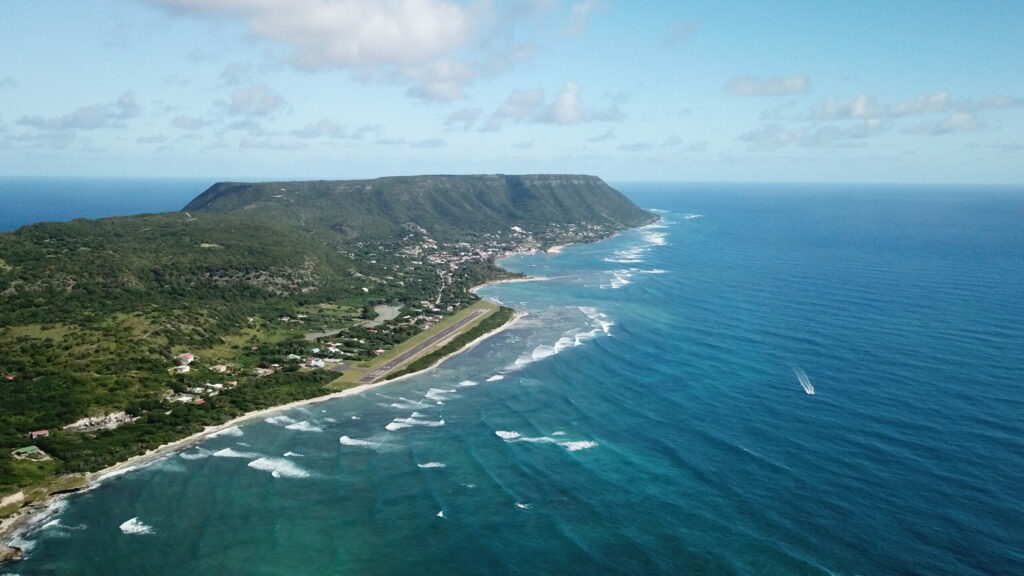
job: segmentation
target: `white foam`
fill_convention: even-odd
[[[556,431],[551,434],[551,436],[564,436],[566,433],[563,431]]]
[[[356,438],[352,438],[346,435],[339,438],[340,444],[347,446],[371,448],[376,450],[381,448],[385,445],[383,441],[368,438],[364,439]]]
[[[683,214],[682,216],[684,220],[699,218],[703,217],[703,215],[699,214]]]
[[[291,461],[284,458],[263,457],[248,463],[248,467],[258,470],[271,472],[272,476],[276,478],[300,478],[309,477],[310,473],[295,464]]]
[[[815,390],[807,375],[801,368],[795,366],[792,368],[805,392],[809,395],[815,395]]]
[[[436,421],[426,420],[422,419],[422,414],[415,412],[407,418],[395,418],[392,422],[384,427],[389,431],[396,431],[405,428],[416,426],[436,427],[445,425],[443,418]]]
[[[609,280],[606,283],[602,283],[600,287],[603,289],[619,289],[632,283],[631,282],[632,272],[629,270],[619,270],[615,271],[611,271]]]
[[[447,464],[440,462],[429,462],[425,463],[419,464],[417,466],[424,469],[441,468],[445,468]]]
[[[322,432],[322,428],[319,427],[312,424],[307,421],[301,421],[285,426],[286,429],[301,431],[306,432]]]
[[[95,482],[102,482],[109,479],[137,470],[139,468],[136,466],[129,466],[124,468],[107,473],[97,478]]]
[[[445,518],[445,516],[443,510],[437,513],[436,516],[440,518]]]
[[[517,508],[527,510],[532,508],[532,504],[516,502],[515,505]]]
[[[240,458],[244,458],[248,459],[261,457],[262,454],[250,452],[237,451],[231,448],[225,448],[212,453],[213,457]]]
[[[491,376],[486,379],[487,382],[491,382],[503,380],[505,376],[500,374],[496,374]]]
[[[208,436],[210,438],[215,438],[220,436],[239,437],[243,436],[243,431],[237,426],[232,426],[219,431],[213,433]]]
[[[460,387],[468,387],[477,386],[478,384],[479,383],[471,380],[463,380],[457,385]]]
[[[453,389],[449,389],[431,388],[424,397],[431,400],[436,402],[449,400],[448,396],[456,391]]]
[[[188,460],[196,460],[206,458],[210,456],[211,452],[200,447],[196,447],[196,452],[183,452],[178,455],[183,459]]]
[[[300,453],[297,453],[289,451],[283,454],[284,457],[303,457],[304,455]]]
[[[662,232],[645,231],[642,235],[645,240],[649,243],[656,246],[662,246],[667,244],[667,239],[666,241],[667,234]]]
[[[152,534],[155,532],[154,528],[140,521],[137,516],[126,521],[119,526],[120,530],[125,534],[132,535],[141,535]]]
[[[568,451],[573,452],[591,448],[598,446],[597,442],[591,441],[573,441],[569,442],[562,442],[558,444]]]
[[[506,442],[510,443],[515,442],[542,443],[551,443],[556,442],[552,439],[547,437],[523,437],[520,433],[513,431],[496,431],[495,434]]]
[[[283,415],[279,415],[270,417],[264,419],[268,423],[276,425],[286,425],[295,424],[297,421],[287,416]]]
[[[558,353],[554,346],[538,345],[531,353],[531,357],[534,361],[543,359],[554,355]]]
[[[425,408],[431,405],[424,402],[416,400],[411,400],[404,398],[398,398],[399,402],[394,402],[388,405],[396,409],[407,410],[414,410],[420,408]]]
[[[359,420],[362,418],[358,417],[360,416],[354,415],[350,418],[353,420]]]

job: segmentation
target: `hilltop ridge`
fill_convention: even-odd
[[[349,236],[367,235],[384,236],[394,233],[404,224],[413,223],[425,229],[431,236],[448,239],[464,233],[488,233],[513,225],[538,231],[549,225],[582,222],[623,227],[637,226],[651,221],[652,217],[596,176],[578,175],[536,174],[531,175],[450,175],[386,177],[369,180],[279,182],[255,183],[222,182],[215,184],[184,207],[184,211],[226,213],[249,212],[263,216],[301,221],[304,225],[330,229]]]

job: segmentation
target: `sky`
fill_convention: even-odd
[[[592,0],[0,0],[0,176],[207,177],[217,179],[322,179],[446,173],[586,173],[617,181],[1024,183],[1024,3],[1019,0],[806,2],[719,2]]]

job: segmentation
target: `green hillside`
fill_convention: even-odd
[[[381,178],[372,180],[257,183],[218,183],[194,200],[183,210],[193,212],[254,212],[269,218],[282,218],[350,236],[386,236],[396,233],[402,224],[415,223],[436,239],[452,239],[468,234],[479,234],[504,230],[513,225],[535,232],[542,232],[554,224],[587,223],[609,225],[624,228],[650,222],[652,217],[597,177],[576,175],[481,175],[477,176],[430,176]]]

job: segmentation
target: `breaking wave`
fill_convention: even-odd
[[[119,526],[122,533],[130,535],[143,535],[152,534],[156,531],[154,528],[140,521],[137,516],[126,521]]]
[[[345,446],[369,448],[375,450],[380,450],[385,448],[389,445],[382,440],[374,438],[352,438],[346,435],[339,438],[339,443]]]
[[[392,422],[385,426],[386,430],[391,431],[396,431],[405,428],[416,426],[421,426],[432,427],[443,426],[445,422],[443,418],[437,421],[425,420],[422,419],[424,415],[414,411],[408,418],[395,418]]]
[[[441,468],[445,468],[447,464],[440,462],[429,462],[425,463],[419,464],[417,466],[424,469]]]
[[[528,437],[522,436],[519,432],[498,430],[494,433],[507,443],[525,442],[532,443],[545,443],[556,444],[571,452],[592,448],[598,446],[597,442],[591,441],[567,441],[561,442],[548,436],[536,437]],[[557,432],[551,435],[564,435],[564,432]]]
[[[289,425],[297,423],[297,421],[287,416],[283,415],[278,415],[266,418],[265,417],[265,422],[276,425]]]
[[[411,400],[401,397],[397,401],[387,405],[396,409],[407,410],[412,410],[429,407],[430,405],[424,402],[416,400]]]
[[[449,395],[455,392],[455,390],[442,389],[438,388],[432,388],[426,393],[425,398],[432,400],[436,402],[443,402],[449,399]]]
[[[322,428],[319,427],[312,424],[307,421],[301,421],[285,426],[286,429],[301,431],[306,432],[322,432]]]
[[[263,455],[258,453],[237,451],[231,448],[225,448],[212,453],[213,457],[238,458],[244,458],[249,459],[262,457]]]
[[[183,452],[179,454],[180,458],[187,460],[195,460],[207,458],[211,455],[210,451],[197,446],[195,452]]]
[[[273,477],[278,478],[300,478],[309,477],[310,473],[286,458],[261,457],[248,463],[248,467],[258,470],[270,472]]]

